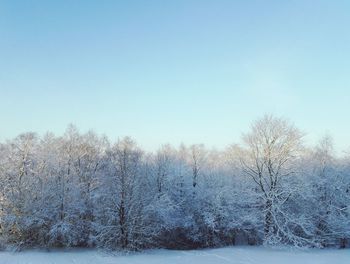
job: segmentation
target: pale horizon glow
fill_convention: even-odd
[[[0,4],[0,119],[1,124],[0,141],[11,138],[23,132],[32,131],[42,134],[46,131],[51,131],[58,135],[63,134],[68,124],[73,123],[83,132],[91,129],[100,134],[105,134],[112,140],[125,136],[132,136],[144,149],[153,150],[166,143],[178,145],[182,142],[186,144],[203,143],[209,147],[222,148],[230,144],[240,142],[241,134],[248,131],[252,122],[267,113],[287,118],[308,135],[304,138],[307,144],[314,144],[326,133],[333,137],[336,150],[340,153],[350,148],[350,81],[349,77],[350,67],[350,1],[232,1],[71,1],[61,1],[57,2],[4,0]]]

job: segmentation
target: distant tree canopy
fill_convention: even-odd
[[[222,151],[206,149],[203,145],[181,146],[177,148],[165,144],[155,153],[142,151],[133,140],[127,137],[113,144],[107,138],[98,136],[93,132],[82,134],[73,126],[69,126],[63,136],[55,136],[49,133],[40,137],[34,133],[25,133],[0,145],[0,241],[3,246],[14,245],[21,247],[99,247],[114,250],[122,249],[133,250],[158,247],[171,248],[187,248],[210,247],[237,244],[285,244],[298,246],[325,247],[329,246],[346,247],[350,239],[350,157],[337,158],[334,154],[331,136],[325,136],[314,149],[303,146],[303,135],[295,126],[285,119],[272,116],[265,116],[252,124],[251,130],[242,136],[242,144],[230,146]]]

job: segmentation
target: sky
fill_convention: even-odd
[[[315,144],[325,133],[333,136],[336,149],[341,152],[350,148],[350,1],[313,1],[309,0],[291,1],[197,1],[193,0],[101,1],[38,1],[0,0],[0,140],[11,138],[26,131],[63,133],[69,123],[75,124],[82,132],[92,129],[101,134],[105,134],[112,140],[125,136],[132,136],[144,148],[153,150],[165,143],[178,144],[202,143],[220,148],[232,143],[239,142],[242,134],[248,131],[251,123],[266,113],[287,118],[305,133],[306,144]]]

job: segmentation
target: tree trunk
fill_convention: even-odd
[[[272,204],[271,200],[269,200],[266,202],[265,209],[266,213],[265,214],[265,221],[264,232],[265,240],[269,237],[274,230],[273,218],[272,213]]]

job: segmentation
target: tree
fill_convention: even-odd
[[[36,201],[38,197],[37,167],[36,159],[37,151],[37,144],[38,142],[36,133],[26,133],[20,135],[2,147],[1,177],[1,208],[3,216],[0,220],[1,231],[6,234],[6,240],[13,243],[20,244],[32,244],[35,240],[33,232],[34,226],[34,220],[35,216],[32,203]]]
[[[169,145],[165,145],[159,150],[158,151],[155,158],[156,176],[156,180],[157,190],[160,196],[165,190],[164,189],[164,188],[167,178],[168,177],[170,172],[169,173],[171,158],[171,148]]]
[[[104,209],[105,219],[102,219],[101,228],[98,235],[98,239],[103,246],[111,248],[133,249],[141,247],[144,240],[144,219],[143,210],[147,192],[144,188],[146,186],[142,177],[142,152],[130,138],[125,138],[116,143],[107,153],[107,157],[109,166],[109,170],[105,172],[105,176],[100,187],[99,192],[103,192],[101,195]]]
[[[206,154],[207,154],[203,144],[196,144],[195,145],[191,145],[190,150],[190,164],[192,168],[192,185],[194,189],[197,186],[198,182],[198,177],[199,177],[203,166],[205,162]]]
[[[308,189],[309,193],[311,189],[310,200],[314,206],[314,210],[313,210],[315,222],[315,236],[322,247],[329,245],[339,245],[343,248],[347,237],[349,236],[350,231],[347,227],[350,219],[347,212],[349,202],[350,202],[346,187],[349,180],[347,175],[337,163],[334,153],[333,140],[328,134],[319,141],[319,142],[313,153],[311,164],[315,164],[313,166],[310,188]]]
[[[283,187],[284,181],[289,177],[296,173],[294,164],[302,147],[302,140],[303,134],[293,125],[283,118],[277,118],[266,114],[262,119],[258,120],[252,125],[250,133],[244,135],[243,140],[246,148],[242,150],[241,162],[244,172],[254,181],[262,195],[261,200],[264,205],[265,220],[264,221],[264,236],[265,242],[270,242],[278,236],[282,235],[284,239],[287,235],[278,223],[277,215],[284,203],[288,200],[291,195],[291,189],[287,189]]]

